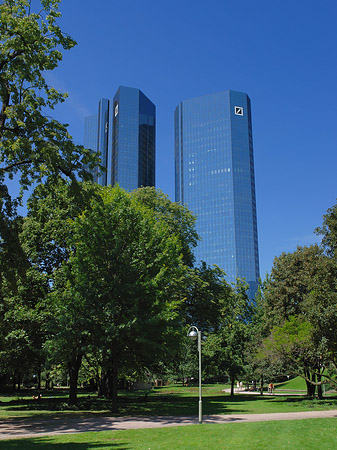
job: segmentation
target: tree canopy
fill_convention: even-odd
[[[0,99],[1,103],[0,118],[0,181],[3,198],[7,191],[5,181],[6,176],[11,178],[18,173],[21,186],[24,190],[34,182],[39,182],[44,179],[61,175],[72,178],[86,176],[84,165],[97,163],[88,150],[84,150],[82,146],[74,145],[65,125],[50,117],[47,112],[53,110],[56,104],[65,100],[67,94],[59,92],[46,81],[46,72],[55,69],[62,58],[62,50],[70,50],[76,43],[72,38],[61,30],[57,22],[61,14],[58,9],[60,0],[41,0],[41,9],[37,12],[32,12],[30,0],[4,0],[0,5]]]
[[[336,265],[323,251],[317,244],[309,247],[298,247],[294,253],[284,253],[275,259],[270,278],[265,284],[263,301],[264,313],[264,324],[270,331],[270,336],[264,340],[262,353],[272,362],[281,361],[284,370],[304,377],[307,382],[308,394],[313,395],[315,391],[315,385],[319,386],[319,396],[322,376],[328,377],[327,372],[331,364],[335,362],[336,352],[336,309],[337,301],[336,278]]]

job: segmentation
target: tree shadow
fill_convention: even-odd
[[[322,406],[326,407],[327,406],[333,406],[337,409],[337,397],[333,396],[326,396],[321,399],[316,398],[312,398],[305,396],[294,396],[288,395],[290,396],[270,397],[274,399],[274,402],[292,404],[296,406],[309,406],[313,407]]]
[[[14,412],[19,412],[20,416],[5,418],[8,423],[20,422],[28,419],[33,422],[39,421],[56,421],[60,423],[75,419],[80,420],[95,417],[156,416],[196,416],[198,412],[198,388],[192,387],[176,391],[165,388],[146,391],[123,392],[119,397],[119,415],[111,414],[111,400],[99,398],[95,395],[88,395],[80,397],[77,405],[73,408],[68,407],[65,397],[43,397],[39,400],[27,399],[15,399],[1,404],[1,409],[9,415]],[[299,405],[306,405],[302,402],[313,401],[306,397],[276,396],[266,396],[247,394],[238,394],[231,396],[220,391],[215,391],[206,387],[203,391],[202,401],[203,405],[203,413],[209,415],[253,412],[254,407],[246,406],[258,401],[278,403],[289,403]],[[337,406],[337,398],[333,397],[328,400],[325,396],[322,405]]]
[[[149,396],[146,402],[140,403],[129,400],[121,403],[119,411],[121,415],[128,415],[147,416],[151,415],[174,416],[194,416],[198,414],[198,404],[199,400],[198,395],[192,396],[182,396],[176,392],[168,395],[163,395]],[[262,399],[265,401],[272,401],[274,398],[240,394],[240,395],[231,396],[227,395],[208,395],[202,397],[202,404],[203,414],[210,414],[215,415],[219,414],[244,413],[248,411],[244,406],[241,409],[238,405],[259,401]],[[236,407],[231,407],[232,403]]]
[[[0,450],[51,450],[49,449],[58,450],[91,450],[100,449],[127,450],[132,448],[123,440],[111,438],[107,437],[99,440],[92,439],[92,442],[71,442],[71,438],[68,437],[67,442],[55,442],[47,437],[40,437],[38,438],[30,438],[0,441]]]

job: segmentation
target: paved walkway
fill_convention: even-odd
[[[104,417],[81,419],[76,418],[66,419],[45,420],[9,419],[4,422],[0,422],[0,439],[4,440],[8,439],[28,437],[37,437],[46,435],[50,435],[96,431],[120,430],[146,428],[169,427],[198,424],[198,419],[193,417],[160,417]],[[284,413],[258,414],[207,415],[203,417],[203,423],[223,423],[248,422],[318,418],[337,418],[337,410],[330,410],[326,411],[315,411]]]

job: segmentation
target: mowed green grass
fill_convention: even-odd
[[[296,377],[288,381],[281,383],[275,383],[275,391],[277,392],[278,389],[287,390],[293,390],[302,391],[306,392],[306,384],[305,380],[301,377]]]
[[[337,436],[336,431],[337,419],[309,419],[303,420],[223,424],[207,424],[166,428],[102,432],[43,437],[27,439],[0,441],[0,450],[112,450],[230,450],[318,450],[335,450],[337,446]]]
[[[285,396],[265,396],[245,394],[238,394],[232,397],[227,393],[223,392],[224,385],[208,385],[203,387],[203,414],[212,414],[255,413],[265,413],[286,412],[327,409],[337,409],[337,397],[329,397],[321,400],[289,395]],[[52,418],[93,416],[98,415],[111,415],[111,405],[108,400],[99,398],[95,395],[80,395],[78,406],[70,410],[67,404],[67,391],[43,395],[42,400],[33,400],[30,395],[22,398],[6,397],[0,404],[0,419],[4,419],[44,417]],[[150,391],[124,392],[120,394],[119,415],[124,416],[156,416],[160,415],[187,416],[198,416],[198,387],[168,386]]]

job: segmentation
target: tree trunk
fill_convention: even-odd
[[[316,385],[312,384],[311,387],[312,385],[312,389],[311,393],[312,391],[311,397],[314,397],[315,395],[316,389]],[[314,374],[313,373],[311,378],[313,382],[316,382],[316,375]]]
[[[311,374],[309,370],[305,371],[305,376],[308,378],[304,381],[306,381],[307,391],[307,396],[313,398],[315,394],[316,386],[309,381],[307,380],[311,380],[314,382],[316,381],[316,377],[315,374]]]
[[[261,376],[260,383],[260,395],[263,395],[263,389],[264,383],[263,376]]]
[[[96,391],[98,386],[96,378],[90,378],[89,383],[89,388],[91,392]]]
[[[5,124],[5,122],[7,117],[5,113],[6,109],[9,105],[10,99],[10,90],[8,82],[4,82],[3,88],[4,87],[5,88],[3,98],[4,96],[3,101],[0,113],[0,136],[2,136],[3,131]]]
[[[98,395],[102,397],[106,397],[107,398],[112,399],[113,383],[113,378],[111,366],[102,370],[101,378],[100,379],[98,389]]]
[[[98,385],[98,396],[101,397],[108,397],[108,387],[107,389],[108,383],[108,374],[106,370],[102,369],[101,377],[100,377]]]
[[[68,363],[69,383],[69,396],[68,403],[71,407],[71,405],[75,405],[77,401],[77,389],[78,375],[82,360],[83,356],[83,354],[75,354]]]
[[[310,379],[310,373],[307,369],[305,372],[306,380],[305,378],[307,390],[307,396],[311,397],[312,391],[312,386],[311,384],[307,379]]]
[[[50,372],[46,372],[45,387],[46,390],[49,390],[50,388]]]
[[[317,395],[319,399],[322,399],[323,397],[322,386],[321,384],[317,386]],[[321,375],[317,375],[317,382],[321,382],[322,378]]]
[[[98,395],[107,397],[107,398],[111,399],[112,407],[112,412],[116,413],[118,409],[118,394],[117,390],[118,374],[118,367],[117,354],[116,350],[113,345],[109,357],[105,362],[105,366],[102,372],[100,381],[98,389]]]
[[[113,348],[112,355],[112,380],[111,392],[112,408],[112,412],[117,413],[118,411],[118,385],[117,387],[118,381],[118,368],[117,353],[115,348]]]
[[[22,373],[18,372],[17,377],[17,389],[19,393],[21,390],[21,374]]]
[[[5,385],[8,378],[8,375],[7,374],[1,375],[0,373],[0,393],[3,390]]]
[[[233,376],[231,376],[231,394],[229,395],[234,396],[234,391],[235,377]]]
[[[310,396],[310,394],[311,384],[308,382],[310,381],[305,380],[306,382],[307,392],[307,396],[311,397]]]
[[[39,368],[37,378],[37,389],[39,394],[40,394],[41,388],[41,371]]]

